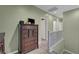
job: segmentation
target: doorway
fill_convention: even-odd
[[[47,37],[48,33],[48,28],[47,24],[48,26],[47,21],[47,17],[45,16],[41,18],[40,17],[39,28],[39,37],[38,44],[39,42],[38,46],[39,44],[39,48],[34,50],[28,53],[31,54],[31,53],[34,54],[38,54],[36,53],[41,54],[47,54],[48,52],[48,35]]]

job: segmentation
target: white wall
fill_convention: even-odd
[[[66,49],[74,53],[79,53],[79,8],[77,9],[75,9],[70,11],[64,12],[64,24],[63,22],[64,26],[63,25],[64,28],[64,33],[65,45],[65,49]]]
[[[57,19],[53,21],[53,32],[62,31],[63,31],[63,21],[59,21],[61,20],[58,18]]]
[[[34,18],[37,25],[38,23],[39,25],[40,20],[40,16],[41,17],[46,14],[44,11],[42,11],[39,9],[33,6],[0,6],[0,32],[5,32],[5,52],[8,53],[12,52],[18,49],[18,24],[19,20],[23,20],[22,19],[26,21],[27,21],[27,18]],[[39,40],[40,38],[40,33],[39,35]]]

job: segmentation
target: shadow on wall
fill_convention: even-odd
[[[18,49],[18,25],[17,25],[12,38],[9,45],[11,50],[11,52],[17,51]]]

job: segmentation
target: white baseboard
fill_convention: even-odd
[[[13,54],[18,53],[18,50],[14,51],[7,54]]]
[[[71,54],[76,54],[66,49],[64,49],[63,52],[65,51]]]

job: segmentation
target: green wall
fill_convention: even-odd
[[[53,21],[57,18],[55,16],[48,14],[47,13],[48,21],[48,30],[49,32],[53,31]]]
[[[79,8],[77,9],[72,10],[65,12],[64,13],[64,33],[65,45],[65,49],[66,49],[74,53],[79,53]]]
[[[21,20],[23,20],[27,21],[27,18],[34,18],[36,21],[35,20],[36,24],[39,24],[40,18],[41,17],[46,14],[44,11],[42,11],[39,9],[33,6],[0,6],[0,32],[5,32],[5,52],[8,53],[18,50],[18,22]],[[39,36],[40,36],[40,35],[39,34]],[[40,39],[40,38],[39,37],[39,39]]]

